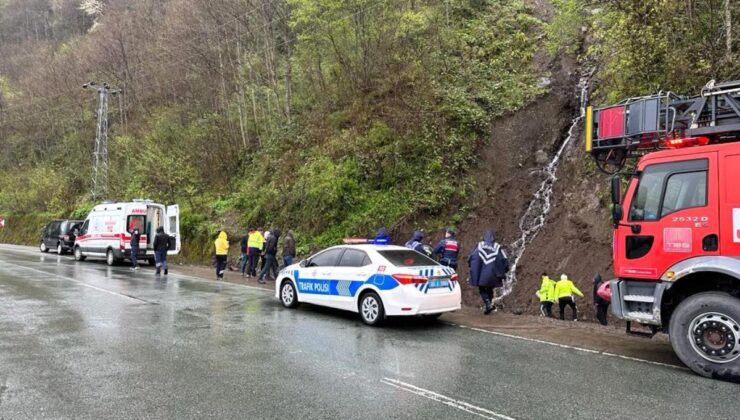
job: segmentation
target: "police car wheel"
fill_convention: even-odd
[[[57,244],[57,250],[56,250],[58,255],[63,255],[64,251],[61,243]]]
[[[298,305],[298,301],[296,292],[295,288],[293,284],[290,280],[286,280],[281,284],[280,295],[280,299],[283,305],[287,308],[294,308]]]
[[[684,364],[697,374],[706,377],[740,383],[740,300],[724,292],[704,292],[689,297],[679,304],[670,319],[669,334],[673,349]]]
[[[375,292],[370,292],[362,296],[359,305],[359,310],[362,321],[366,324],[372,326],[376,326],[381,324],[385,317],[384,308],[380,298]]]
[[[41,252],[45,253],[48,252],[49,249],[48,248],[43,241],[40,244],[39,248]]]

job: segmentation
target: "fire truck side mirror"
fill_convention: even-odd
[[[618,226],[621,221],[623,217],[623,210],[622,206],[618,204],[614,204],[612,210],[612,215],[613,223],[615,227]]]
[[[616,206],[620,205],[622,196],[621,191],[621,180],[617,174],[611,178],[611,197],[612,203]]]

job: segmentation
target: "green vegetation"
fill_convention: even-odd
[[[476,149],[488,140],[490,119],[522,107],[542,92],[532,61],[544,29],[522,0],[414,1],[368,0],[281,0],[259,4],[243,0],[189,1],[93,2],[103,7],[78,10],[74,1],[35,1],[31,4],[11,0],[0,5],[0,146],[5,152],[0,159],[0,213],[66,216],[89,207],[94,98],[77,87],[88,80],[104,80],[124,88],[124,98],[111,101],[110,198],[122,200],[141,197],[182,205],[187,259],[204,260],[210,253],[209,235],[221,224],[233,231],[248,224],[294,228],[303,247],[328,245],[345,235],[368,235],[381,225],[391,227],[417,216],[453,217],[453,209],[463,205],[472,185],[469,174],[476,164]],[[31,30],[15,9],[47,10],[42,36]]]
[[[663,90],[669,90],[681,94],[697,95],[701,87],[710,80],[736,80],[740,74],[740,65],[736,59],[737,49],[732,24],[740,12],[740,4],[727,0],[701,0],[682,2],[667,0],[622,0],[613,2],[601,2],[592,18],[593,34],[596,40],[590,51],[591,57],[602,65],[598,74],[601,85],[601,94],[611,103],[630,96],[639,96]]]

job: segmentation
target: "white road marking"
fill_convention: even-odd
[[[7,265],[14,266],[19,268],[36,272],[43,274],[47,276],[52,276],[73,282],[92,289],[105,293],[120,297],[134,301],[138,303],[144,302],[149,303],[149,302],[141,300],[131,296],[95,286],[79,280],[70,277],[64,276],[58,274],[32,268],[8,262],[4,260],[0,260],[0,263]]]
[[[689,369],[683,366],[680,366],[637,358],[603,351],[590,349],[568,345],[537,339],[514,335],[510,334],[487,330],[480,328],[466,326],[445,321],[446,324],[460,328],[508,338],[517,339],[557,347],[574,350],[587,353],[612,357],[664,367],[688,371]]]
[[[459,400],[410,384],[389,378],[384,378],[379,382],[393,387],[449,406],[483,418],[495,420],[515,420],[514,418]]]

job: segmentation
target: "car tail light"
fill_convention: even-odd
[[[458,281],[458,280],[459,277],[457,273],[453,274],[452,274],[450,278],[451,281]]]
[[[400,283],[405,285],[410,284],[423,284],[427,282],[429,278],[422,276],[407,274],[394,274],[392,277]]]
[[[120,250],[124,250],[125,248],[125,242],[121,237],[119,240],[119,244]]]

